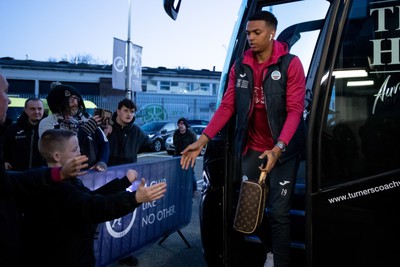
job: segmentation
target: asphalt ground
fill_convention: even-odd
[[[136,266],[143,267],[203,267],[207,266],[204,259],[202,249],[200,231],[199,214],[200,192],[203,184],[202,175],[203,157],[198,157],[195,167],[195,176],[198,182],[198,190],[192,199],[192,213],[191,222],[186,226],[180,230],[183,236],[187,241],[190,246],[189,248],[177,231],[172,234],[159,244],[160,240],[133,253],[138,259],[140,263]],[[155,160],[166,157],[172,157],[164,151],[156,153],[143,153],[138,155],[138,162],[150,160]],[[107,266],[108,267],[122,267],[128,265],[121,265],[116,262]]]

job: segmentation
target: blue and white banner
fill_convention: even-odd
[[[125,77],[126,79],[126,41],[121,40],[114,37],[113,54],[112,75],[112,87],[115,89],[125,90],[126,86]]]
[[[86,186],[93,190],[114,179],[124,177],[128,168],[135,169],[138,173],[140,178],[143,177],[146,179],[146,186],[162,182],[167,182],[167,192],[162,199],[149,203],[144,203],[140,206],[132,213],[120,218],[100,224],[99,227],[99,236],[94,243],[95,247],[96,267],[106,266],[120,259],[145,246],[155,242],[163,237],[180,229],[190,223],[192,212],[192,178],[193,172],[182,169],[180,165],[180,157],[161,160],[156,162],[129,164],[109,167],[105,173],[97,172],[92,172],[80,177]],[[129,190],[136,190],[140,181],[133,183]]]
[[[132,87],[132,91],[142,91],[141,85],[142,73],[142,47],[134,44],[132,44],[131,63],[131,71]]]

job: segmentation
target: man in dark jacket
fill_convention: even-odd
[[[193,143],[197,140],[197,135],[190,128],[188,122],[185,117],[184,119],[183,117],[177,120],[178,129],[174,131],[173,139],[173,143],[175,147],[174,156],[181,156],[181,152],[189,145]],[[189,170],[192,172],[193,186],[193,192],[194,194],[197,190],[197,182],[194,171],[194,167]]]
[[[17,171],[21,171],[46,165],[38,150],[38,142],[39,138],[38,129],[39,123],[44,115],[43,101],[38,98],[30,98],[25,101],[24,111],[21,114],[16,123],[9,126],[6,133],[4,145],[4,152],[5,166],[7,170]]]
[[[137,162],[137,154],[146,147],[152,146],[149,138],[141,129],[141,128],[134,124],[135,114],[137,107],[133,101],[129,99],[124,99],[118,103],[117,111],[113,114],[112,119],[113,123],[111,132],[108,136],[110,147],[109,166],[133,163]],[[134,266],[138,265],[138,259],[132,255],[120,260],[119,263],[130,266]]]
[[[112,120],[113,120],[112,131],[108,136],[110,150],[109,165],[111,166],[138,162],[137,161],[137,154],[142,150],[151,146],[151,142],[149,138],[141,129],[141,128],[134,124],[135,114],[137,108],[135,103],[129,99],[124,99],[119,102],[117,110],[113,115]]]
[[[173,139],[173,143],[175,147],[174,156],[180,156],[182,151],[189,145],[193,143],[197,140],[197,135],[191,130],[187,120],[185,120],[187,119],[182,117],[177,121],[178,129],[174,131]]]

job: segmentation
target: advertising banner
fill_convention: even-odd
[[[132,91],[142,91],[141,87],[142,71],[142,47],[134,44],[132,44],[131,63],[131,71],[132,87]]]
[[[190,223],[192,212],[192,172],[182,169],[180,165],[180,157],[169,158],[155,162],[129,164],[109,167],[105,173],[99,172],[90,172],[80,177],[85,185],[93,190],[114,179],[124,177],[127,169],[135,169],[138,173],[140,178],[143,177],[146,179],[146,186],[162,182],[167,182],[167,192],[162,199],[149,203],[144,203],[137,208],[134,212],[122,217],[103,223],[98,226],[98,238],[95,240],[94,245],[96,260],[96,267],[106,266],[120,259],[145,246],[155,242],[163,237],[180,229]],[[141,181],[136,181],[127,190],[135,191]]]
[[[126,86],[125,80],[126,74],[126,41],[121,40],[114,37],[113,54],[112,75],[112,87],[115,89],[125,90]]]

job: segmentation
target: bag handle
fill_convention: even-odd
[[[259,181],[258,181],[260,185],[263,185],[265,182],[267,176],[267,172],[261,172],[260,176],[259,177]],[[265,168],[268,160],[268,157],[266,157],[263,159],[262,168]]]

